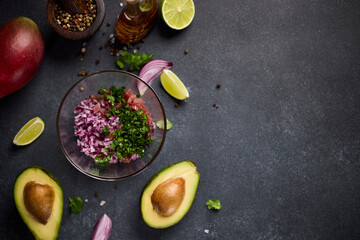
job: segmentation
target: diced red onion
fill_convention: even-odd
[[[171,69],[174,63],[163,60],[153,60],[144,65],[139,74],[139,77],[143,80],[150,85],[151,85],[152,81],[158,77],[161,73],[163,69]],[[140,95],[143,95],[146,91],[147,90],[147,86],[143,83],[139,81],[137,85]]]
[[[91,240],[106,240],[110,237],[112,226],[112,222],[110,218],[110,217],[105,214],[103,214],[98,220],[94,228],[91,238]]]

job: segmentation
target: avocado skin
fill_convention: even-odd
[[[58,194],[62,196],[61,201],[61,208],[62,206],[60,213],[62,213],[58,216],[58,220],[59,224],[57,229],[55,229],[56,233],[53,237],[48,239],[57,239],[58,237],[59,232],[62,219],[63,205],[63,193],[61,185],[58,179],[50,172],[44,168],[40,166],[36,165],[34,165],[24,169],[20,172],[15,180],[14,185],[14,194],[15,204],[20,215],[25,224],[29,229],[32,233],[35,238],[40,240],[44,239],[45,240],[44,238],[39,238],[35,230],[30,228],[26,220],[23,216],[20,211],[21,210],[18,206],[16,202],[16,198],[17,198],[15,191],[16,184],[20,176],[26,171],[30,169],[36,169],[40,170],[44,173],[59,186],[59,189],[53,189],[55,190],[55,194]],[[30,219],[33,221],[35,220]],[[57,191],[59,190],[60,192]]]
[[[189,160],[185,160],[177,162],[176,162],[165,167],[154,174],[147,182],[143,188],[140,196],[139,207],[140,213],[144,222],[148,224],[145,219],[142,211],[141,210],[141,204],[142,204],[141,200],[144,193],[144,192],[147,188],[152,182],[155,179],[163,172],[172,167],[175,165],[182,164],[180,163],[186,162],[190,163],[192,165],[196,168],[196,166],[194,162]],[[200,180],[200,173],[198,172],[195,173],[199,176],[199,179],[197,183],[194,197],[190,203],[189,202],[189,206],[187,209],[184,213],[184,217],[190,209],[192,205],[195,198]],[[173,225],[162,227],[156,227],[150,226],[150,227],[158,229],[164,229],[174,225],[183,219],[181,218],[172,224]]]

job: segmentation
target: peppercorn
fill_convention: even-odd
[[[86,13],[84,14],[76,14],[72,16],[67,12],[64,10],[62,5],[56,4],[55,3],[54,13],[56,20],[57,24],[65,30],[72,31],[82,31],[90,27],[96,17],[96,5],[94,4],[95,0],[87,0],[86,7]],[[81,21],[83,24],[82,26],[80,23]]]
[[[99,195],[96,191],[95,196],[96,197],[100,196]]]
[[[111,24],[111,22],[109,20],[107,23],[107,26],[110,26]]]
[[[216,87],[219,88],[221,87],[221,83],[217,83]]]
[[[95,63],[97,66],[100,62],[100,60],[96,60]]]
[[[102,44],[99,48],[99,50],[102,50],[103,48]]]
[[[117,189],[118,189],[118,185],[115,185],[114,188]]]
[[[81,53],[83,53],[83,55],[86,51],[86,48],[82,47],[84,48],[81,48]]]
[[[84,87],[80,87],[80,91],[84,91]]]
[[[175,103],[174,107],[175,105],[176,109],[178,107],[178,103]]]
[[[187,50],[186,48],[184,51],[185,54],[188,54],[189,52],[188,48]]]

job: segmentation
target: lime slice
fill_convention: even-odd
[[[177,99],[182,100],[189,98],[189,94],[185,86],[182,82],[171,70],[165,69],[161,72],[160,79],[161,83],[165,90],[172,96]]]
[[[146,12],[152,9],[153,8],[153,4],[152,2],[154,1],[148,0],[140,0],[138,4],[139,9],[143,12]]]
[[[160,129],[164,129],[164,121],[165,120],[161,119],[156,122],[156,126]],[[166,120],[166,130],[170,130],[171,129],[173,125],[172,122],[170,122],[167,118]]]
[[[45,126],[43,120],[39,117],[35,117],[26,123],[19,131],[16,135],[13,141],[14,144],[18,146],[22,146],[27,145],[31,143],[40,136],[43,131]]]
[[[173,29],[180,30],[185,28],[190,25],[194,17],[195,13],[195,8],[193,0],[163,0],[161,6],[161,11],[163,19],[168,26]]]

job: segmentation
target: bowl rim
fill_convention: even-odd
[[[103,70],[88,75],[82,78],[73,84],[63,97],[58,109],[56,123],[57,135],[60,146],[62,151],[69,162],[78,170],[82,173],[88,176],[98,180],[109,181],[114,181],[121,180],[127,178],[132,177],[142,172],[150,166],[152,162],[156,159],[160,152],[164,144],[166,137],[166,126],[164,128],[164,136],[159,148],[150,161],[142,168],[127,176],[119,177],[100,177],[85,171],[76,164],[66,152],[62,143],[59,131],[59,120],[60,112],[63,106],[65,100],[68,96],[71,91],[81,82],[94,75],[110,72],[114,72],[121,73],[129,75],[146,84],[148,88],[152,91],[159,102],[165,119],[166,119],[166,115],[165,110],[156,91],[146,82],[140,78],[140,77],[133,73],[121,70]],[[165,123],[166,124],[166,120]]]

